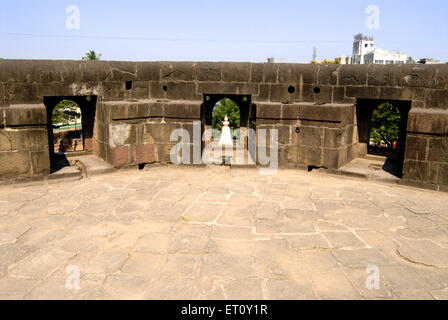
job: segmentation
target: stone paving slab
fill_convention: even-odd
[[[279,170],[274,176],[262,176],[257,169],[218,167],[197,168],[189,167],[161,166],[138,171],[129,169],[76,181],[64,181],[34,185],[0,186],[0,299],[302,299],[448,299],[448,194],[376,182],[294,170]]]

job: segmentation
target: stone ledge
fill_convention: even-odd
[[[448,110],[432,109],[427,109],[415,108],[417,109],[412,109],[409,113],[408,125],[407,130],[408,132],[424,134],[435,134],[444,135],[448,134]]]
[[[19,105],[11,105],[10,107],[2,108],[0,110],[4,112],[4,122],[6,126],[19,126],[42,125],[47,125],[47,117],[46,108],[44,104],[21,104]]]

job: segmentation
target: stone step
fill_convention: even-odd
[[[89,177],[110,172],[115,171],[115,168],[100,158],[93,155],[86,155],[80,156],[70,157],[70,161],[75,161],[78,167],[80,167],[87,177]]]

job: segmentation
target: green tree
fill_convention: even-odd
[[[394,106],[389,103],[384,103],[374,110],[371,123],[372,123],[371,139],[378,144],[379,144],[383,141],[390,149],[394,141],[399,141],[400,135],[401,116],[398,109]]]
[[[405,63],[410,64],[415,64],[415,60],[410,56],[407,58],[407,62]]]
[[[90,50],[90,51],[86,53],[86,54],[82,59],[82,60],[86,60],[99,61],[100,60],[102,55],[101,53],[97,54],[94,50]]]
[[[80,115],[79,114],[78,112],[74,111],[74,108],[78,106],[75,102],[68,100],[63,100],[54,108],[52,116],[52,124],[61,123],[64,125],[68,125],[70,119]],[[67,107],[71,111],[66,111]]]
[[[238,104],[232,100],[227,98],[224,98],[217,103],[213,112],[212,127],[220,132],[222,131],[223,123],[226,116],[228,117],[229,121],[229,126],[232,130],[234,138],[238,137],[238,129],[240,129],[240,112]]]

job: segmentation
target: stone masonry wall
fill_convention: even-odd
[[[47,123],[45,106],[43,105],[13,105],[7,108],[0,108],[0,181],[4,178],[14,178],[22,176],[44,176],[50,174],[50,162],[48,136],[46,124]]]
[[[44,97],[92,95],[98,98],[94,148],[100,156],[118,167],[141,162],[166,161],[170,144],[168,132],[173,128],[190,127],[193,121],[201,119],[200,110],[205,94],[250,95],[258,111],[256,123],[258,128],[273,126],[280,128],[280,164],[284,166],[308,165],[338,168],[358,155],[356,148],[356,118],[353,111],[358,99],[398,100],[411,102],[411,112],[409,116],[407,146],[404,167],[404,180],[431,185],[447,185],[446,173],[448,169],[447,152],[448,86],[448,65],[331,65],[186,62],[111,62],[0,60],[0,160],[0,176],[46,174],[49,166],[45,156],[45,116],[35,114],[36,105],[41,105]],[[10,145],[12,130],[22,131],[27,138],[21,139],[22,145]],[[8,123],[7,118],[12,113],[28,115],[14,124]],[[11,165],[13,157],[20,157],[23,164],[20,168]],[[262,114],[269,111],[274,115]]]

